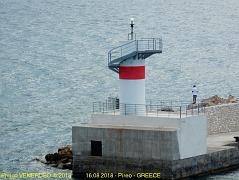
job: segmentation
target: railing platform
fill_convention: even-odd
[[[174,118],[178,119],[194,116],[199,114],[181,114],[181,115],[180,117],[180,112],[176,113],[165,113],[159,112],[161,113],[146,113],[148,114],[144,116],[151,117],[155,117],[170,118]],[[101,112],[102,113],[98,112],[93,113],[95,114],[104,114],[117,116],[121,115],[119,111],[115,112],[103,112],[105,113]],[[133,115],[134,117],[134,114],[130,114]]]
[[[162,40],[158,38],[147,38],[149,39],[143,38],[145,39],[138,40],[134,40],[115,48],[109,51],[108,56],[108,67],[112,70],[118,73],[119,71],[119,64],[128,59],[137,57],[143,59],[145,59],[154,54],[158,53],[162,53]]]
[[[137,116],[141,116],[158,117],[179,118],[183,118],[193,116],[203,115],[205,112],[205,108],[202,104],[188,105],[184,105],[176,106],[163,104],[159,105],[145,104],[120,104],[116,105],[112,103],[102,102],[94,102],[93,105],[93,114],[102,114],[117,115],[121,115],[130,116],[128,115]]]

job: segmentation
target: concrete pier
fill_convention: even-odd
[[[88,124],[73,127],[72,133],[73,157],[73,175],[77,177],[87,172],[97,172],[124,173],[136,174],[139,173],[160,173],[161,179],[177,179],[211,173],[220,170],[225,170],[239,166],[239,143],[235,142],[233,136],[239,136],[239,121],[238,117],[239,109],[239,104],[231,104],[229,105],[220,105],[206,108],[205,115],[197,115],[179,118],[178,116],[162,117],[164,116],[156,117],[150,116],[146,117],[132,116],[125,116],[105,114],[93,114],[91,120]],[[96,155],[92,155],[92,140],[101,144],[101,154]]]
[[[73,174],[75,177],[80,176],[81,173],[86,172],[112,172],[117,173],[121,172],[126,173],[130,173],[134,174],[138,172],[159,172],[161,176],[161,179],[176,179],[193,176],[201,174],[213,172],[219,170],[227,169],[234,166],[239,165],[239,155],[238,144],[234,142],[234,136],[239,136],[239,131],[237,132],[225,133],[214,135],[208,136],[207,141],[208,149],[206,154],[201,155],[193,157],[183,159],[171,160],[162,160],[156,159],[146,160],[131,158],[112,158],[108,157],[84,156],[78,155],[74,153]]]
[[[160,173],[163,178],[171,178],[174,167],[174,162],[183,159],[202,155],[207,153],[207,144],[206,140],[207,134],[207,120],[205,116],[201,115],[182,118],[178,117],[171,118],[165,117],[131,116],[113,115],[95,114],[87,125],[73,126],[72,131],[73,165],[73,176],[79,176],[88,172],[95,173],[101,172],[120,173]],[[181,160],[176,164],[180,164]]]

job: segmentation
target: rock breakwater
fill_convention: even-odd
[[[47,154],[44,161],[40,161],[43,163],[51,166],[54,167],[61,169],[67,169],[72,170],[72,162],[73,158],[72,153],[72,147],[71,145],[67,145],[67,146],[60,148],[59,148],[57,152],[52,154]]]

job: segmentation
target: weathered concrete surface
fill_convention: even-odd
[[[233,147],[236,147],[239,143],[236,143],[234,138],[232,137],[237,136],[239,136],[239,131],[235,132],[225,133],[215,134],[208,136],[207,141],[208,151],[209,153],[212,152],[224,149],[229,149]]]
[[[208,133],[209,135],[213,134],[222,133],[239,131],[239,105],[238,103],[234,103],[232,104],[227,104],[214,106],[205,108],[206,115],[208,119]]]
[[[234,104],[220,105],[206,108],[206,115],[208,119],[208,127],[206,130],[210,136],[207,139],[207,147],[208,145],[207,153],[193,157],[187,156],[190,158],[179,158],[176,156],[171,156],[175,158],[170,158],[158,155],[154,158],[148,158],[154,156],[145,155],[147,158],[135,158],[135,156],[125,156],[125,155],[94,157],[89,155],[89,143],[82,144],[76,143],[83,139],[76,139],[74,133],[80,133],[73,129],[73,175],[76,176],[83,172],[130,172],[134,173],[141,172],[160,172],[163,179],[175,179],[192,176],[204,173],[209,173],[216,170],[228,168],[239,165],[239,155],[238,144],[234,142],[234,136],[239,136],[239,104]],[[113,122],[111,117],[106,117],[102,117],[99,122],[96,121],[92,123],[97,127],[101,123],[115,126],[120,124],[123,126],[129,126],[134,127],[136,123],[141,128],[146,126],[159,128],[170,127],[176,133],[178,138],[172,138],[178,140],[173,143],[178,143],[179,147],[179,154],[181,154],[181,147],[185,147],[185,149],[192,149],[193,145],[191,147],[181,146],[182,142],[178,137],[182,137],[179,129],[188,129],[191,131],[186,131],[185,135],[183,135],[185,142],[189,142],[195,138],[197,143],[197,138],[202,136],[192,129],[199,127],[192,124],[187,126],[188,122],[175,118],[167,118],[155,119],[151,116],[148,122],[138,117],[127,117],[127,120],[123,120],[118,117]],[[117,150],[118,146],[113,144],[113,148],[109,148],[107,154]],[[74,152],[74,147],[79,149],[80,145],[83,149],[82,153]],[[145,152],[151,152],[152,146],[148,143]],[[162,146],[169,146],[164,143],[158,143]],[[100,135],[96,133],[93,137],[100,137]],[[132,152],[136,148],[130,146]],[[202,124],[199,118],[198,124]],[[136,146],[137,152],[140,146]],[[168,150],[164,147],[163,152]],[[112,138],[112,134],[107,137]],[[173,151],[177,155],[177,151]],[[157,152],[157,149],[152,150]],[[139,157],[139,152],[137,157]]]
[[[204,154],[206,153],[207,149],[206,139],[207,135],[207,120],[205,116],[195,116],[179,119],[172,118],[150,117],[120,116],[100,115],[98,121],[92,121],[91,124],[84,125],[73,127],[72,132],[73,141],[72,142],[76,153],[83,155],[90,155],[91,147],[91,140],[96,141],[101,141],[103,146],[102,151],[104,157],[120,157],[146,159],[174,160],[186,158]],[[197,134],[197,136],[192,136],[192,134]]]
[[[233,137],[239,135],[239,132],[232,133],[220,134],[209,136],[207,140],[208,144],[208,153],[203,155],[198,156],[184,159],[176,160],[142,160],[131,158],[110,158],[87,156],[83,156],[77,155],[73,153],[73,176],[78,176],[84,172],[124,172],[134,173],[141,172],[161,172],[161,179],[177,179],[185,177],[194,176],[198,174],[205,173],[209,173],[216,170],[231,167],[239,164],[239,155],[238,144],[235,143]]]
[[[129,127],[125,126],[121,127],[104,125],[104,126],[87,126],[83,126],[73,127],[72,143],[73,147],[73,155],[87,156],[91,156],[91,140],[96,141],[102,141],[102,156],[112,158],[130,158],[142,160],[160,159],[163,160],[171,160],[180,159],[180,155],[178,141],[178,133],[177,129],[173,128],[156,128]]]
[[[121,126],[120,128],[124,128],[122,126],[126,126],[132,128],[138,127],[142,129],[147,128],[155,129],[156,128],[173,128],[177,130],[177,135],[176,139],[178,140],[177,145],[178,143],[179,149],[180,159],[186,158],[203,154],[205,154],[207,150],[206,140],[207,136],[207,121],[206,116],[199,115],[195,116],[191,116],[183,118],[172,118],[164,117],[132,116],[112,115],[104,114],[93,114],[91,120],[90,125],[93,125],[97,127],[102,126],[111,127],[117,126]],[[159,141],[155,141],[156,144],[163,139],[159,137]],[[143,145],[149,143],[148,141],[141,145]],[[196,134],[198,136],[192,136],[192,134]],[[166,158],[165,154],[163,158]],[[168,142],[163,142],[166,143]]]

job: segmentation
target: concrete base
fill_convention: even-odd
[[[196,175],[205,173],[209,173],[216,170],[223,169],[237,165],[239,165],[239,155],[238,144],[233,141],[233,136],[239,135],[239,132],[235,132],[233,133],[220,134],[212,136],[209,136],[207,140],[208,144],[208,153],[203,155],[198,156],[184,159],[174,160],[143,160],[131,158],[111,158],[103,157],[87,156],[73,155],[73,177],[79,177],[82,173],[89,172],[102,172],[125,173],[131,173],[133,174],[145,172],[152,172],[161,174],[161,179],[177,179]]]
[[[97,141],[102,143],[101,148],[102,153],[102,157],[108,157],[113,159],[115,158],[147,160],[155,159],[166,160],[171,160],[180,159],[180,151],[178,137],[178,133],[177,129],[171,128],[153,128],[131,127],[123,126],[125,127],[100,126],[95,127],[92,125],[90,126],[82,127],[73,127],[73,155],[87,156],[91,156],[93,150],[92,147],[92,141]]]
[[[110,141],[117,145],[116,136],[119,139],[122,134],[121,142],[122,140],[121,148],[127,152],[130,150],[137,151],[137,143],[141,144],[140,147],[144,153],[139,155],[140,158],[151,158],[149,150],[155,153],[162,160],[175,158],[176,154],[180,154],[177,156],[179,160],[180,159],[201,155],[206,153],[207,149],[206,139],[207,137],[207,118],[203,115],[180,118],[157,117],[133,116],[110,115],[98,114],[93,114],[91,120],[89,124],[85,126],[88,130],[88,135],[87,135],[80,129],[84,126],[73,127],[73,137],[81,136],[82,138],[75,141],[75,143],[79,143],[81,141],[90,142],[90,137],[85,137],[90,134],[91,138],[95,136],[101,141],[105,144],[110,143],[109,136],[101,137],[103,133],[95,134],[93,128],[100,128],[105,135],[109,130],[103,130],[106,129],[111,129],[110,132],[112,137]],[[128,147],[129,139],[133,139],[129,145],[136,145],[129,149]],[[170,147],[174,149],[174,155],[172,155]],[[105,155],[113,153],[108,151],[107,151]],[[153,148],[151,144],[153,144],[157,147]],[[113,156],[119,156],[116,152]],[[167,131],[171,128],[171,132]],[[117,131],[120,130],[121,134]],[[80,149],[77,150],[79,153]]]
[[[74,126],[72,129],[73,165],[73,174],[78,177],[81,173],[92,172],[96,172],[125,173],[130,172],[135,173],[139,172],[144,173],[153,172],[162,174],[162,178],[171,178],[182,176],[174,173],[180,170],[180,175],[182,168],[188,163],[180,160],[193,157],[193,159],[188,161],[189,168],[191,163],[195,161],[195,156],[199,156],[207,153],[207,144],[206,140],[207,134],[207,120],[205,116],[192,116],[184,118],[153,117],[137,116],[127,116],[97,115],[93,115],[91,121],[87,124],[79,126]],[[186,175],[191,174],[187,172]]]
[[[135,177],[137,173],[160,173],[161,179],[178,179],[201,174],[206,174],[220,169],[227,168],[231,166],[239,164],[239,152],[237,148],[230,148],[232,149],[223,150],[195,157],[179,160],[166,161],[160,160],[143,161],[132,159],[117,159],[93,157],[74,157],[73,174],[74,177],[80,177],[84,176],[86,172],[111,172],[117,175],[118,173],[131,174]]]

